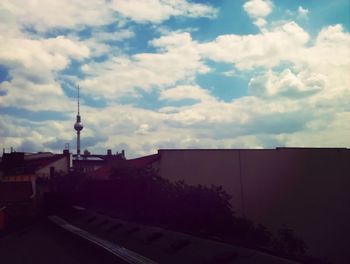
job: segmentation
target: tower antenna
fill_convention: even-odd
[[[77,88],[78,90],[78,115],[80,115],[80,88],[78,84]]]

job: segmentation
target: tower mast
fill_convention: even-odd
[[[81,158],[80,157],[80,132],[83,128],[83,124],[81,123],[80,110],[80,89],[78,85],[77,90],[78,95],[77,100],[78,98],[77,102],[78,112],[77,111],[76,121],[74,125],[74,128],[77,132],[77,159]]]

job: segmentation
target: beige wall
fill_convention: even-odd
[[[345,230],[350,234],[348,224],[350,220],[349,204],[350,198],[350,149],[314,149],[282,148],[271,150],[159,150],[160,155],[159,170],[161,176],[173,180],[183,179],[190,184],[208,184],[222,185],[227,192],[233,196],[232,204],[235,211],[243,216],[243,206],[247,218],[264,224],[275,230],[285,224],[294,229],[310,246],[313,253],[338,259],[340,254],[349,254],[346,245],[350,243],[350,236],[344,236]],[[243,196],[243,203],[240,197]]]
[[[44,168],[38,169],[36,172],[37,177],[48,178],[50,177],[50,167],[54,167],[56,172],[57,172],[63,175],[67,173],[68,173],[69,161],[68,157],[62,156],[62,158],[49,164],[49,165],[42,167]]]

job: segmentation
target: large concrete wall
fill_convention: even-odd
[[[350,197],[350,149],[284,148],[266,150],[159,150],[160,157],[159,166],[160,175],[171,180],[183,180],[190,184],[208,184],[222,185],[227,192],[232,195],[232,204],[235,211],[257,222],[263,223],[275,231],[283,224],[295,230],[297,234],[303,238],[310,248],[310,252],[321,257],[327,257],[339,263],[346,262],[344,256],[350,257],[347,247],[350,243],[350,211],[349,207]]]

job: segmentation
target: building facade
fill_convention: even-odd
[[[54,175],[65,175],[69,173],[70,167],[70,157],[64,154],[42,153],[33,153],[15,152],[10,153],[4,153],[2,159],[1,167],[2,175],[2,181],[7,182],[32,181],[32,182],[39,178],[48,179]]]
[[[350,210],[348,204],[350,200],[350,149],[338,148],[278,148],[276,149],[258,149],[254,150],[224,149],[164,149],[158,151],[159,158],[156,165],[159,169],[159,175],[172,181],[183,180],[189,184],[221,185],[232,197],[231,202],[234,211],[239,215],[265,225],[275,231],[284,224],[293,229],[310,247],[310,252],[318,256],[331,257],[336,260],[345,254],[350,258],[346,245],[350,244],[350,236],[344,236],[344,232],[350,233],[350,229],[348,225],[350,221]]]

